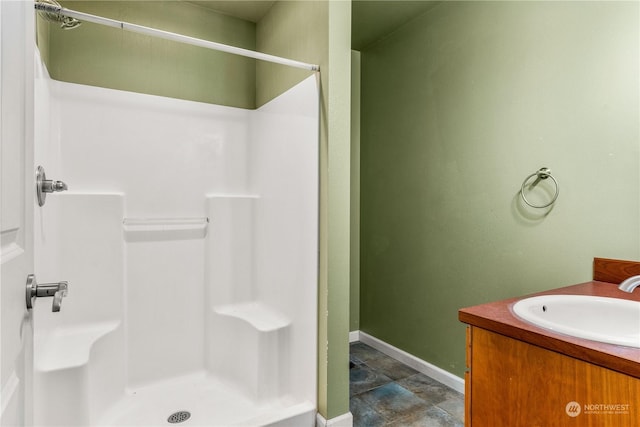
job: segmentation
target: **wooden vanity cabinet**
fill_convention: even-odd
[[[469,427],[640,427],[640,379],[531,344],[474,326],[469,326],[467,332],[467,356],[465,424]]]

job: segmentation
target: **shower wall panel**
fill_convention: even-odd
[[[50,298],[38,298],[33,310],[34,326],[34,406],[40,409],[34,413],[34,425],[46,425],[53,419],[60,425],[90,425],[95,417],[120,395],[126,383],[125,342],[123,326],[124,304],[124,244],[121,234],[121,219],[124,213],[124,203],[122,194],[103,194],[63,193],[49,196],[44,207],[37,210],[36,231],[38,261],[36,265],[36,274],[40,282],[66,279],[69,283],[68,295],[62,300],[61,311],[53,314]]]
[[[114,193],[73,193],[49,194],[43,208],[39,210],[36,226],[40,242],[39,250],[40,255],[36,273],[42,283],[55,280],[69,280],[68,296],[63,299],[60,313],[52,313],[49,300],[37,300],[38,315],[35,320],[38,327],[37,333],[57,327],[75,327],[81,324],[94,324],[106,322],[120,322],[123,315],[123,288],[124,268],[123,264],[124,246],[121,235],[121,218],[124,213],[124,200],[122,194]]]
[[[127,244],[126,262],[127,266],[127,330],[129,382],[132,386],[186,374],[204,369],[204,282],[204,244],[202,239],[132,242]]]
[[[126,213],[129,218],[169,218],[202,216],[204,195],[211,192],[244,193],[247,188],[247,171],[248,121],[250,111],[233,108],[53,81],[53,95],[59,102],[61,166],[65,180],[72,191],[116,191],[126,193]]]
[[[278,360],[288,367],[281,369],[283,387],[298,394],[305,394],[310,400],[315,399],[316,385],[296,372],[313,372],[316,368],[316,327],[318,252],[318,218],[319,154],[318,142],[319,128],[319,106],[316,76],[311,76],[288,91],[258,109],[252,119],[250,158],[250,186],[252,193],[259,195],[254,212],[255,246],[254,270],[256,298],[286,316],[292,322],[286,333],[280,335],[280,345],[292,348]]]
[[[128,384],[147,383],[204,369],[204,236],[190,236],[177,221],[199,219],[205,223],[204,195],[211,192],[245,193],[247,188],[247,152],[250,111],[52,81],[52,90],[61,125],[59,140],[61,165],[65,180],[73,192],[84,191],[90,192],[119,191],[125,196],[125,213],[117,221],[166,221],[148,234],[127,234],[125,265],[125,327],[127,342]]]

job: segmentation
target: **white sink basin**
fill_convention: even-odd
[[[578,295],[543,295],[524,299],[514,304],[513,309],[516,315],[521,319],[540,327],[571,336],[607,343],[640,348],[640,302],[614,298]]]

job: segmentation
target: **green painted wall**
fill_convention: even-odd
[[[244,108],[255,108],[255,60],[124,31],[87,22],[75,30],[62,30],[55,24],[50,24],[38,19],[38,38],[39,46],[51,77],[63,81],[142,93]],[[217,13],[202,7],[183,2],[172,1],[61,1],[64,7],[83,12],[249,49],[255,50],[255,23]]]
[[[305,62],[327,66],[329,58],[328,45],[328,5],[321,1],[300,2],[296,1],[278,1],[262,19],[257,25],[256,34],[258,51]],[[256,96],[257,106],[261,106],[311,75],[309,71],[262,61],[258,61],[256,66],[258,83]]]
[[[640,256],[639,199],[639,92],[639,2],[444,2],[362,52],[361,207],[361,330],[462,377],[464,369],[464,326],[457,321],[458,308],[590,280],[593,256],[638,260]],[[552,210],[537,210],[523,206],[518,193],[524,178],[544,165],[551,168],[562,190]],[[547,181],[530,195],[542,201],[553,190]]]
[[[318,410],[325,419],[334,418],[349,412],[348,340],[349,322],[350,236],[350,64],[351,1],[278,1],[257,25],[257,46],[260,51],[320,65],[321,110],[320,139],[320,233],[318,372]],[[258,64],[258,105],[264,103],[307,76],[306,72],[270,64]]]

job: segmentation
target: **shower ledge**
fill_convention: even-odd
[[[232,304],[216,306],[212,309],[218,314],[237,318],[245,321],[254,327],[258,331],[266,332],[275,331],[286,327],[292,322],[288,318],[275,310],[260,302],[246,302],[242,303]]]
[[[57,328],[52,331],[44,333],[36,338],[35,366],[38,371],[44,372],[72,368],[87,364],[89,360],[91,349],[96,342],[100,339],[116,329],[120,323],[119,321],[91,323],[86,325]]]
[[[123,227],[125,239],[128,242],[167,240],[199,239],[206,236],[209,218],[205,217],[195,217],[191,218],[123,218]]]

